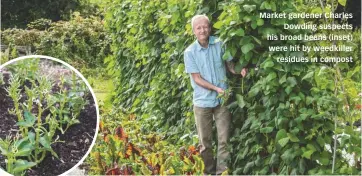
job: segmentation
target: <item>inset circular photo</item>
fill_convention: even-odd
[[[95,141],[95,136],[98,130],[99,112],[94,93],[86,80],[78,71],[68,64],[60,60],[48,56],[32,55],[18,58],[10,61],[0,66],[0,169],[10,174],[15,175],[39,176],[42,175],[46,176],[66,174],[83,162],[83,161],[89,153]]]

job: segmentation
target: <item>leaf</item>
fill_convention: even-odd
[[[271,9],[272,11],[276,11],[276,6],[275,2],[271,1],[270,3]]]
[[[282,83],[286,82],[286,78],[287,74],[284,75],[284,77],[283,75],[281,79],[280,77],[279,84],[284,84]]]
[[[278,131],[276,137],[276,141],[278,141],[283,138],[286,138],[287,137],[287,133],[285,129],[282,129]]]
[[[259,18],[258,20],[257,18],[257,24],[258,26],[262,26],[264,24],[264,20]]]
[[[243,18],[244,22],[250,22],[251,21],[251,17],[249,16],[244,16]]]
[[[259,87],[254,87],[256,88],[252,88],[248,93],[249,98],[250,97],[254,97],[259,93],[260,89]]]
[[[289,95],[293,89],[291,86],[287,86],[287,89],[286,87],[285,92]]]
[[[316,151],[316,149],[313,144],[307,144],[307,148],[311,150]]]
[[[274,165],[279,163],[279,155],[275,153],[273,153],[269,162],[269,165]]]
[[[276,78],[277,76],[275,72],[271,72],[271,74],[270,72],[266,78],[266,81],[269,82]]]
[[[250,43],[247,44],[242,46],[241,49],[244,54],[248,53],[250,51],[254,48],[254,44]]]
[[[260,5],[264,8],[270,10],[271,8],[271,6],[268,1],[265,1]]]
[[[33,132],[28,132],[28,138],[31,143],[34,143],[35,141],[35,133]]]
[[[253,20],[251,24],[251,28],[254,29],[258,28],[257,27],[257,22]]]
[[[329,155],[331,154],[326,151],[323,151],[320,156],[320,158],[318,158],[318,159],[322,165],[328,165],[330,163],[330,159],[333,158]]]
[[[48,139],[47,135],[45,135],[41,137],[40,138],[39,142],[41,143],[43,147],[47,149],[51,149],[49,137]]]
[[[14,144],[17,150],[14,154],[16,156],[29,156],[34,149],[34,147],[33,143],[30,142],[28,137],[24,138],[15,142],[15,144]]]
[[[287,163],[291,163],[295,157],[296,154],[294,150],[292,149],[294,148],[290,148],[286,150],[281,156],[282,160],[283,160]]]
[[[239,107],[241,108],[245,107],[245,103],[242,95],[238,94],[236,96],[237,102]]]
[[[260,131],[262,133],[271,133],[272,132],[274,128],[272,127],[263,127],[265,128],[261,128]]]
[[[304,174],[305,170],[306,164],[303,158],[300,158],[299,161],[298,168],[299,166],[300,174]]]
[[[279,140],[278,139],[278,143],[282,146],[280,147],[284,147],[289,141],[289,137],[284,137],[286,138],[283,138]]]
[[[9,141],[5,141],[0,138],[0,148],[1,154],[6,156],[10,153],[12,152],[8,151],[9,149],[9,145],[11,145],[7,142]]]
[[[299,142],[300,140],[299,141],[298,137],[291,133],[287,133],[287,134],[289,138],[292,142]]]
[[[267,61],[263,63],[263,67],[264,69],[269,68],[274,66],[274,62],[270,60],[267,60]]]
[[[290,87],[294,87],[297,83],[296,78],[294,77],[288,77],[287,80],[287,82]]]
[[[25,121],[20,121],[16,123],[17,125],[25,127],[32,127],[34,124],[36,120],[36,117],[28,111],[25,111],[24,114]]]
[[[219,29],[220,29],[223,24],[223,22],[221,21],[217,21],[213,26],[214,28]]]
[[[302,157],[304,157],[308,159],[311,159],[311,155],[316,151],[312,150],[308,150],[305,152],[303,152]]]
[[[254,161],[250,161],[252,162],[248,162],[245,167],[243,171],[244,174],[248,173],[248,172],[254,165]]]
[[[14,169],[13,170],[13,174],[14,172],[17,176],[17,174],[22,172],[36,165],[36,163],[34,162],[29,162],[25,160],[21,160],[19,159],[15,161]]]
[[[142,174],[145,175],[150,175],[153,173],[144,165],[142,165],[141,170]]]
[[[342,5],[344,8],[346,4],[346,0],[338,0],[338,3]]]
[[[311,105],[309,104],[313,103],[314,100],[315,99],[309,96],[307,96],[306,99],[306,105]]]
[[[253,55],[253,53],[251,52],[249,52],[243,56],[246,56],[244,57],[246,61],[249,61]],[[246,65],[243,65],[244,68]],[[247,63],[248,62],[244,63],[247,64]],[[241,58],[240,60],[242,60]]]
[[[17,149],[21,148],[29,142],[29,138],[27,137],[23,138],[19,139],[21,140],[15,140],[14,143],[15,141],[14,145]]]
[[[256,5],[243,5],[243,9],[249,13],[255,10],[256,9]]]
[[[257,38],[253,36],[252,37],[254,40],[256,42],[260,45],[262,45],[261,41]]]
[[[326,146],[325,145],[325,142],[323,138],[320,136],[318,136],[317,139],[317,143],[322,147]]]
[[[262,28],[261,32],[262,32],[264,38],[267,38],[268,35],[276,34],[276,29],[272,28]]]
[[[229,50],[225,50],[227,51],[223,54],[223,60],[226,60],[230,58],[231,56],[232,58],[231,52]]]
[[[232,36],[236,35],[242,37],[240,36],[244,36],[244,30],[241,28],[239,29],[234,32],[230,33],[231,37]]]
[[[314,73],[313,71],[312,71],[308,73],[301,79],[303,80],[308,79],[312,77],[313,77]]]
[[[18,151],[14,153],[14,156],[29,156],[34,149],[34,146],[32,144],[28,143],[25,147],[24,145],[24,148],[19,149]]]

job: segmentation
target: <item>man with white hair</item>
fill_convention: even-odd
[[[221,41],[217,38],[213,36],[210,36],[211,30],[210,21],[206,15],[196,15],[191,19],[191,24],[193,32],[197,39],[185,50],[184,55],[185,68],[187,73],[190,74],[191,84],[194,90],[193,95],[193,106],[199,141],[201,146],[200,153],[205,165],[204,174],[220,174],[227,170],[227,165],[226,160],[229,156],[229,152],[227,150],[227,144],[229,137],[231,115],[227,107],[220,105],[222,104],[221,99],[217,97],[220,93],[222,95],[227,88],[227,83],[225,62],[222,58],[224,51],[224,47]],[[212,146],[212,132],[213,118],[215,120],[217,131],[218,145],[216,163],[214,158]],[[229,71],[235,74],[232,62],[231,63],[232,57],[226,58],[226,64]],[[247,74],[245,68],[240,72],[243,77]]]

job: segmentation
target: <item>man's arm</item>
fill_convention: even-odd
[[[226,61],[226,65],[229,71],[234,74],[237,74],[234,69],[235,64],[234,63],[230,61]],[[243,76],[241,77],[245,77],[247,72],[247,68],[242,68],[241,72],[239,73]]]
[[[202,87],[206,89],[213,90],[220,94],[223,94],[224,92],[224,90],[223,89],[216,86],[208,82],[201,77],[200,73],[191,73],[192,77],[196,84],[197,84]]]
[[[226,63],[226,65],[228,69],[231,73],[236,74],[235,69],[234,71],[234,66],[235,64],[233,62],[229,61],[225,61]]]

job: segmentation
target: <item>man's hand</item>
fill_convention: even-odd
[[[204,88],[207,89],[215,91],[219,94],[224,94],[224,90],[223,89],[216,86],[208,82],[201,77],[200,73],[191,73],[193,80],[194,78],[195,83]]]
[[[226,62],[227,67],[230,72],[234,74],[237,74],[234,69],[235,66],[233,62]],[[247,68],[243,68],[240,73],[242,76],[243,77],[245,77],[247,73],[248,69],[247,71]]]
[[[218,87],[216,87],[215,90],[218,94],[223,95],[225,93],[223,89]]]
[[[245,77],[247,73],[247,68],[243,68],[241,71],[242,78],[243,77]]]

